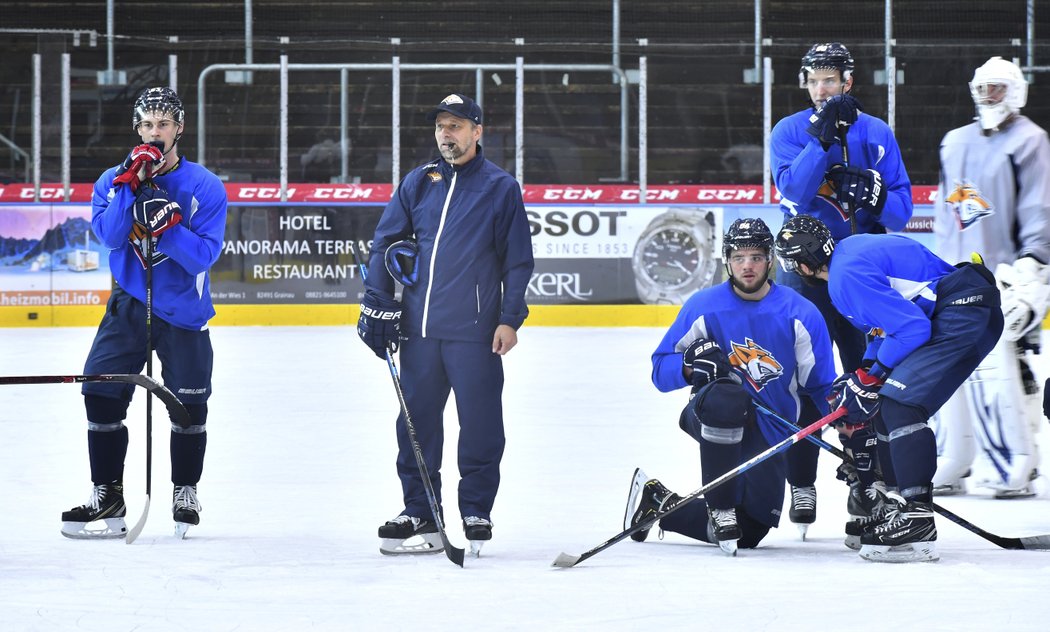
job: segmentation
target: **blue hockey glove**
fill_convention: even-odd
[[[838,201],[847,203],[854,209],[864,209],[876,216],[881,214],[887,199],[887,193],[881,174],[873,169],[863,169],[839,164],[834,166],[828,173],[827,177],[836,193]]]
[[[385,359],[387,348],[392,352],[397,350],[400,338],[400,321],[402,312],[400,303],[392,299],[381,296],[368,289],[362,300],[360,308],[360,314],[357,330],[359,336],[366,345],[381,359]]]
[[[732,377],[732,370],[726,355],[715,341],[707,338],[698,338],[692,342],[683,353],[683,367],[693,370],[688,377],[695,391],[706,385],[719,379]]]
[[[865,424],[876,415],[880,406],[879,390],[886,379],[882,376],[876,377],[870,374],[867,369],[861,368],[854,372],[841,375],[833,382],[830,394],[827,398],[832,411],[843,407],[847,408],[847,414],[840,420],[849,425],[856,426],[861,426]]]
[[[413,239],[407,239],[390,244],[385,253],[385,264],[388,272],[394,280],[407,287],[414,285],[418,279],[417,259],[418,255],[418,245]]]
[[[806,132],[819,140],[823,149],[826,151],[838,140],[841,127],[843,137],[850,126],[857,121],[858,112],[863,109],[858,100],[848,94],[841,94],[829,98],[822,107],[809,117],[810,125]]]
[[[170,228],[182,221],[181,207],[177,202],[168,199],[168,193],[162,189],[155,189],[148,186],[141,189],[133,206],[133,214],[135,222],[146,228],[153,237],[157,237]]]

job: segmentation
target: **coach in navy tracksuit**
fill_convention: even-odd
[[[400,343],[401,377],[406,402],[439,500],[444,408],[451,390],[455,391],[460,424],[458,463],[461,477],[457,502],[470,538],[473,525],[480,528],[478,540],[491,533],[490,515],[500,480],[499,467],[505,444],[501,398],[504,379],[501,358],[517,344],[516,332],[528,314],[524,293],[534,267],[530,231],[519,185],[511,175],[484,158],[479,142],[482,133],[480,108],[471,98],[453,93],[426,116],[435,123],[435,137],[441,156],[408,173],[380,218],[373,241],[359,330],[362,339],[382,358],[388,345]],[[399,451],[397,470],[403,486],[405,509],[392,523],[402,527],[387,534],[418,533],[433,520],[402,417],[397,424]],[[393,266],[393,273],[408,280],[400,305],[394,299],[395,281],[387,271]]]

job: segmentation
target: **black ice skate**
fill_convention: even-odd
[[[708,535],[712,542],[717,544],[723,552],[731,556],[736,556],[738,545],[738,541],[742,536],[742,532],[737,522],[735,508],[723,509],[716,509],[708,507],[709,518],[708,527]]]
[[[124,520],[126,508],[123,496],[123,486],[119,483],[94,485],[90,500],[85,504],[64,512],[61,517],[63,522],[61,533],[67,537],[77,539],[106,538],[124,538],[128,531]],[[88,524],[102,520],[105,527],[89,529]]]
[[[472,556],[479,557],[481,549],[484,543],[492,538],[492,530],[493,524],[490,520],[474,516],[468,516],[463,520],[463,524],[466,537],[470,545],[470,551]]]
[[[847,508],[850,518],[845,527],[846,536],[844,542],[847,547],[853,550],[859,550],[861,545],[860,538],[864,532],[887,520],[891,513],[898,511],[903,500],[898,496],[896,501],[889,499],[884,485],[880,480],[865,488],[859,481],[855,481],[850,487],[850,491],[847,503]]]
[[[803,542],[806,537],[809,525],[815,522],[816,514],[816,491],[815,486],[797,486],[791,485],[791,505],[789,511],[789,520],[798,527]]]
[[[381,539],[380,552],[385,555],[426,554],[443,552],[443,544],[434,522],[402,514],[380,526],[378,530],[378,535]]]
[[[199,525],[199,513],[201,508],[196,491],[196,485],[176,485],[173,490],[173,497],[172,510],[175,523],[175,534],[179,539],[184,539],[189,527]]]
[[[682,500],[680,496],[672,492],[656,479],[646,480],[646,475],[642,470],[636,469],[629,495],[625,515],[625,523],[627,514],[631,515],[629,524],[625,524],[625,530],[631,528],[676,505]],[[651,528],[646,528],[631,534],[631,539],[637,542],[645,541]]]
[[[932,509],[929,503],[912,500],[908,502],[890,520],[878,525],[861,536],[860,556],[865,559],[878,562],[912,562],[935,561],[939,559],[936,547],[937,533]]]

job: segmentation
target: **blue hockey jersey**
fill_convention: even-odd
[[[829,295],[835,307],[859,329],[875,336],[866,354],[866,358],[875,359],[890,369],[930,339],[932,318],[937,297],[937,285],[942,278],[955,271],[954,267],[911,238],[901,235],[854,235],[837,243],[829,265]]]
[[[156,239],[153,254],[153,280],[152,308],[155,315],[173,325],[189,330],[202,330],[215,313],[210,294],[209,270],[221,254],[226,222],[227,202],[225,187],[217,177],[202,166],[181,157],[175,169],[152,179],[156,186],[166,191],[169,199],[179,203],[183,216],[181,223],[170,228]],[[111,272],[120,287],[140,301],[145,302],[145,268],[141,258],[142,243],[133,243],[129,236],[132,232],[134,195],[126,185],[113,186],[115,167],[103,173],[94,185],[92,201],[92,229],[102,244],[108,247]]]
[[[828,406],[824,399],[835,376],[835,371],[830,339],[825,323],[816,307],[792,289],[774,283],[765,297],[758,302],[741,299],[727,282],[699,291],[688,299],[652,355],[652,381],[661,392],[669,392],[689,385],[682,373],[683,353],[694,340],[703,337],[715,340],[726,354],[733,369],[749,394],[763,405],[789,420],[797,421],[800,410],[800,394],[811,398],[820,410],[826,414]],[[786,436],[783,427],[758,412],[759,425],[766,439],[772,444]]]
[[[802,214],[814,216],[826,223],[836,241],[851,234],[848,213],[837,200],[824,175],[835,165],[843,163],[841,146],[837,143],[825,152],[818,140],[807,133],[810,116],[814,111],[810,108],[785,117],[772,130],[770,144],[772,174],[780,197],[780,207],[786,217]],[[879,171],[888,190],[888,195],[882,214],[877,218],[865,210],[859,210],[856,214],[857,233],[884,232],[882,227],[894,231],[901,231],[913,214],[911,183],[904,166],[898,144],[889,127],[884,121],[861,112],[847,134],[847,143],[850,166]]]
[[[394,296],[394,282],[385,268],[384,255],[391,243],[414,236],[420,251],[416,262],[418,281],[403,291],[403,331],[409,335],[461,341],[490,341],[498,324],[519,328],[528,314],[524,295],[534,267],[531,236],[520,187],[512,176],[484,158],[479,144],[477,157],[456,168],[440,158],[416,168],[403,179],[381,217],[373,241],[366,287],[383,295]]]

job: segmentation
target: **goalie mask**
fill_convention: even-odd
[[[834,249],[834,241],[829,230],[822,221],[807,215],[801,215],[790,218],[784,225],[776,238],[775,252],[784,270],[798,273],[799,264],[805,264],[810,270],[815,271],[827,264]]]
[[[1027,101],[1027,83],[1019,67],[1011,62],[995,56],[976,69],[972,80],[969,84],[970,91],[977,110],[977,118],[983,130],[992,130],[998,128],[1003,122],[1020,111]]]
[[[805,88],[808,74],[817,69],[832,69],[840,71],[842,82],[847,82],[850,78],[854,69],[854,61],[848,49],[842,44],[838,42],[814,44],[802,58],[799,74],[799,88]]]

